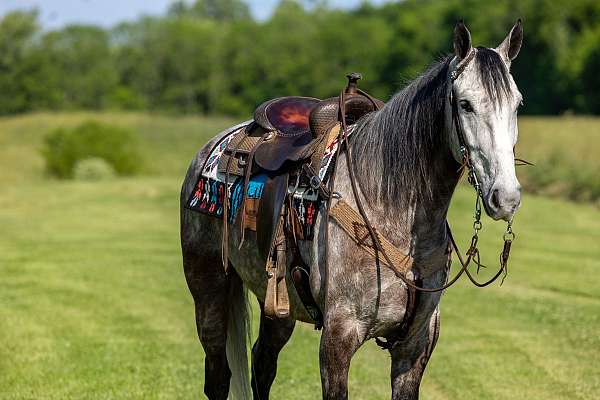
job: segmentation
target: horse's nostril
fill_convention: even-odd
[[[492,192],[491,196],[490,201],[491,204],[494,209],[499,209],[500,207],[500,202],[499,193],[498,189],[494,189]]]

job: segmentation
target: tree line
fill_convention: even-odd
[[[246,4],[239,0],[198,0],[192,3],[177,1],[161,17],[143,17],[108,29],[86,25],[69,25],[57,30],[43,31],[36,11],[8,13],[0,21],[0,114],[12,114],[40,110],[95,109],[159,110],[187,113],[246,114],[265,99],[286,95],[305,95],[325,98],[336,95],[344,84],[346,72],[359,71],[365,77],[362,88],[385,100],[434,61],[452,51],[452,28],[458,19],[464,19],[472,32],[474,43],[494,47],[500,43],[519,16],[524,20],[525,38],[521,53],[512,66],[513,74],[525,98],[523,112],[531,114],[600,113],[600,3],[596,0],[572,0],[565,2],[550,0],[465,1],[453,0],[408,0],[376,6],[365,3],[352,11],[329,8],[326,1],[311,1],[308,7],[299,1],[282,0],[268,19],[262,22],[253,19]]]

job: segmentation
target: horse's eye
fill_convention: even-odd
[[[469,101],[465,100],[461,100],[460,103],[461,108],[466,112],[472,112],[474,111]]]

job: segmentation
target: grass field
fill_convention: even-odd
[[[96,183],[62,182],[46,178],[38,151],[44,134],[55,126],[74,126],[92,114],[41,114],[0,120],[0,399],[181,399],[201,398],[203,379],[202,350],[196,338],[192,303],[181,270],[178,230],[178,196],[180,183],[188,161],[206,139],[233,121],[225,119],[178,118],[132,114],[99,114],[93,118],[132,127],[143,136],[147,167],[145,176]],[[477,290],[463,282],[443,295],[441,336],[423,381],[422,394],[424,399],[600,399],[600,212],[597,207],[526,195],[514,226],[517,233],[508,279],[503,286]],[[278,375],[272,391],[274,399],[319,399],[318,334],[308,325],[299,324],[290,343],[281,354]],[[525,152],[540,154],[577,133],[578,152],[566,154],[576,162],[600,165],[583,137],[598,145],[600,121],[588,119],[549,120],[523,119],[520,128]],[[350,379],[351,399],[389,399],[389,356],[369,342],[353,360]],[[467,239],[472,202],[471,191],[461,187],[452,206],[451,221],[462,243]],[[486,219],[481,250],[490,262],[496,261],[502,227]],[[582,133],[581,126],[595,127]]]

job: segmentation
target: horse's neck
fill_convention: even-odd
[[[373,216],[374,222],[385,235],[400,243],[409,244],[414,253],[427,253],[447,244],[446,218],[452,195],[460,177],[457,168],[456,162],[452,160],[448,148],[440,148],[435,150],[435,154],[429,154],[428,158],[432,161],[423,172],[429,183],[430,190],[409,183],[405,180],[399,179],[393,179],[400,186],[390,189],[403,194],[392,201],[381,202],[380,195],[374,194],[374,190],[361,190],[363,196],[363,202],[370,210],[369,214]],[[355,156],[355,174],[360,185],[366,188],[378,187],[382,178],[365,165],[364,160],[387,160],[380,153],[383,146],[363,146],[360,152],[360,156]],[[379,140],[383,141],[390,140],[385,131],[380,133]],[[415,164],[412,173],[418,174],[420,166]],[[389,171],[393,168],[384,165],[381,171]],[[447,129],[443,134],[448,134]]]
[[[439,160],[440,164],[436,165],[431,175],[434,190],[430,198],[426,199],[416,200],[413,206],[414,211],[410,234],[411,234],[416,252],[431,250],[438,246],[446,246],[448,241],[446,219],[452,196],[459,178],[458,174],[447,174],[443,167],[453,167],[450,165],[443,165]]]

